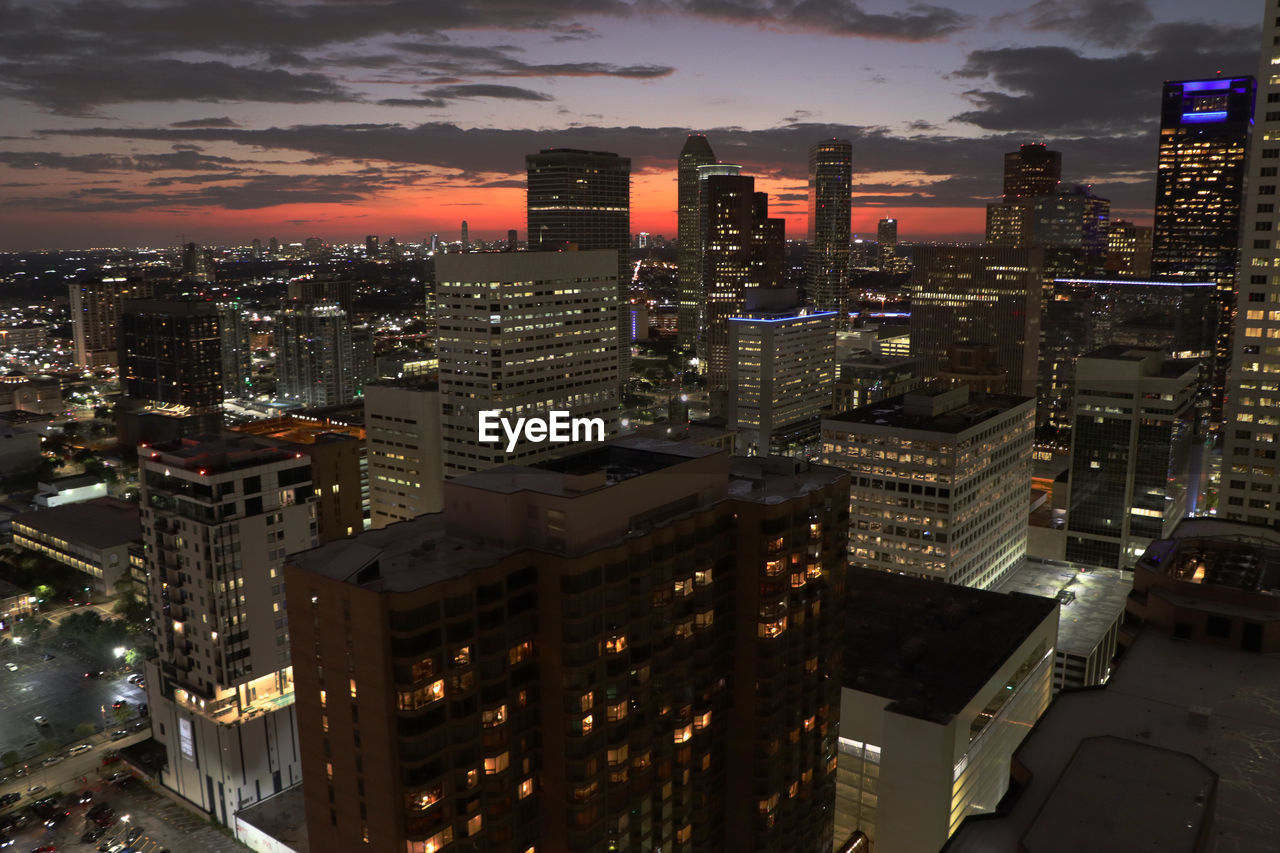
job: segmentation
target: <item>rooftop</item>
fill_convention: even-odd
[[[1124,795],[1073,801],[1083,794],[1067,774],[1082,740],[1107,736],[1188,755],[1220,777],[1208,849],[1238,853],[1271,853],[1280,834],[1280,762],[1275,759],[1275,744],[1280,741],[1280,658],[1207,645],[1190,644],[1152,630],[1143,630],[1106,686],[1060,693],[1015,754],[1015,762],[1026,770],[1020,788],[1012,789],[999,814],[968,819],[945,848],[946,853],[982,853],[1068,849],[1190,851],[1191,846],[1152,847],[1144,837],[1132,838],[1126,825],[1177,824],[1202,820],[1203,806],[1185,796],[1201,773],[1188,763],[1178,767],[1152,752],[1143,753],[1143,762],[1152,761],[1174,773],[1172,780],[1132,777]],[[1090,823],[1111,828],[1125,840],[1096,846],[1061,844],[1022,848],[1018,845],[1053,832],[1060,838],[1074,838],[1086,805]],[[1143,766],[1119,767],[1132,762],[1133,750],[1110,740],[1098,745],[1114,759],[1104,762],[1113,772],[1138,773]],[[1073,809],[1050,803],[1058,795]]]
[[[256,828],[290,850],[303,853],[309,849],[303,787],[300,783],[245,808],[236,814],[237,821],[242,821]]]
[[[286,448],[278,441],[267,437],[235,432],[189,437],[153,445],[140,451],[140,457],[148,456],[160,464],[213,475],[243,468],[281,461],[296,456],[295,451]]]
[[[13,518],[13,523],[28,526],[45,534],[99,550],[124,545],[142,538],[139,509],[136,504],[110,497],[102,497],[87,501],[62,505],[20,514]]]
[[[1194,518],[1180,522],[1170,539],[1160,540],[1148,547],[1138,564],[1140,568],[1161,573],[1173,579],[1190,584],[1225,587],[1255,593],[1280,590],[1280,533],[1268,528],[1222,520]]]
[[[1058,649],[1067,653],[1087,656],[1122,614],[1132,585],[1132,574],[1113,569],[1088,568],[1085,572],[1075,564],[1028,558],[1021,568],[1007,576],[993,591],[1001,593],[1020,593],[1058,600],[1062,606],[1059,614]]]
[[[998,593],[868,570],[852,569],[848,576],[849,597],[846,620],[843,686],[892,700],[887,710],[943,724],[950,720],[984,687],[1019,646],[1057,609],[1057,602],[1037,596]]]
[[[1032,398],[1005,394],[972,394],[963,405],[932,415],[915,413],[912,406],[916,399],[926,395],[928,391],[918,391],[889,398],[825,418],[824,422],[859,424],[955,434],[963,432],[1030,402]]]

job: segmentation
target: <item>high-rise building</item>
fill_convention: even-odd
[[[117,365],[119,346],[118,327],[121,307],[126,299],[148,297],[152,295],[152,286],[138,277],[113,276],[94,281],[73,283],[69,285],[69,312],[71,317],[77,365],[87,370],[102,366]]]
[[[466,252],[470,250],[471,246],[468,223],[466,220],[462,220],[460,228],[460,243],[462,251]]]
[[[896,272],[898,268],[898,220],[893,217],[879,220],[877,231],[877,239],[879,255],[879,266],[881,270],[888,272]]]
[[[255,376],[250,339],[251,326],[248,312],[238,300],[217,303],[222,364],[223,398],[232,399],[253,397]]]
[[[1236,273],[1242,242],[1269,244],[1271,239],[1254,239],[1254,235],[1241,235],[1247,156],[1254,119],[1256,82],[1253,76],[1166,82],[1163,89],[1151,271],[1157,276],[1217,282],[1220,306],[1217,351],[1213,368],[1212,422],[1222,421],[1226,376],[1231,355],[1235,304]],[[1267,65],[1263,80],[1273,73]]]
[[[237,810],[301,781],[285,606],[283,564],[285,556],[315,547],[318,540],[310,457],[293,447],[259,436],[231,434],[178,441],[140,449],[141,505],[149,599],[158,655],[147,664],[147,690],[154,737],[165,746],[169,764],[157,774],[160,784],[199,807],[219,823],[233,827]]]
[[[809,150],[809,206],[808,247],[805,259],[805,285],[808,298],[819,310],[836,312],[842,327],[847,317],[850,261],[852,169],[852,148],[849,140],[831,139],[815,143]]]
[[[506,248],[507,251],[514,251],[517,249],[518,241],[517,237],[518,237],[517,229],[509,229],[507,233]]]
[[[994,348],[996,366],[1008,376],[1006,387],[1011,393],[1035,397],[1040,332],[1042,251],[988,246],[969,247],[931,246],[916,248],[912,281],[912,308],[910,320],[911,356],[921,358],[924,377],[934,376],[947,366],[956,344],[985,344]]]
[[[251,258],[255,260],[262,260],[264,252],[261,239],[254,237],[251,242]]]
[[[293,278],[288,282],[287,289],[288,298],[293,302],[304,305],[311,305],[327,302],[339,305],[350,317],[354,316],[356,292],[356,280],[332,273],[317,273]]]
[[[371,525],[374,529],[442,510],[443,477],[440,414],[441,403],[438,383],[426,379],[374,383],[365,386],[364,400],[371,516]]]
[[[222,424],[221,408],[224,397],[222,374],[222,343],[217,306],[213,302],[173,299],[126,300],[121,310],[119,325],[119,368],[123,400],[116,413],[121,442],[128,444],[219,432]]]
[[[702,238],[699,199],[699,167],[716,163],[715,157],[706,137],[700,134],[690,134],[680,153],[678,163],[678,219],[677,254],[680,307],[678,331],[680,349],[689,356],[696,352],[698,339],[703,323],[702,319],[706,301],[701,276]]]
[[[852,474],[850,517],[850,559],[851,565],[980,588],[990,587],[1023,563],[1026,554],[1035,403],[1030,398],[1006,395],[972,395],[967,385],[949,389],[933,386],[822,419],[822,463],[844,468]]]
[[[1128,570],[1153,540],[1167,536],[1190,509],[1199,484],[1189,483],[1199,363],[1191,360],[1168,360],[1161,351],[1109,345],[1080,358],[1076,363],[1075,406],[1067,519],[1066,559],[1079,563]]]
[[[570,149],[545,149],[539,153],[526,156],[528,180],[527,205],[529,249],[557,251],[572,243],[580,250],[615,250],[617,254],[617,298],[615,308],[619,391],[626,387],[630,372],[630,288],[633,275],[630,260],[630,159],[613,153]]]
[[[1110,201],[1093,194],[1091,186],[1074,186],[1068,191],[1035,198],[1031,203],[1031,235],[1033,244],[1049,248],[1068,248],[1078,250],[1083,262],[1092,263],[1101,268],[1108,245],[1109,232]]]
[[[1030,143],[1021,145],[1018,151],[1006,153],[1004,159],[1003,186],[1003,201],[1008,202],[1054,194],[1061,179],[1061,152],[1049,150],[1044,143]]]
[[[986,239],[990,245],[1018,248],[1030,247],[1034,242],[1033,224],[1035,200],[1041,197],[1055,195],[1061,178],[1061,153],[1049,150],[1044,143],[1021,144],[1019,151],[1005,153],[1004,157],[1003,196],[1001,201],[988,205]]]
[[[726,418],[728,428],[738,433],[737,447],[746,454],[775,455],[798,455],[817,441],[821,414],[831,406],[835,353],[836,312],[799,308],[773,308],[765,304],[750,304],[746,313],[729,318],[728,403]]]
[[[321,302],[316,304],[287,308],[277,313],[274,318],[277,381],[276,398],[302,406],[330,406],[351,401],[356,396],[355,359],[351,327],[347,313],[336,303]]]
[[[704,225],[702,272],[706,303],[704,316],[705,329],[707,389],[712,394],[712,410],[718,414],[723,412],[728,386],[729,318],[744,310],[747,292],[755,288],[779,288],[783,280],[785,237],[785,220],[768,218],[768,194],[755,191],[754,178],[735,174],[718,174],[719,166],[700,167],[700,201]]]
[[[847,475],[781,458],[731,459],[726,451],[693,444],[629,438],[534,467],[504,467],[447,481],[443,511],[297,556],[286,571],[310,850],[317,853],[362,849],[416,851],[459,849],[529,851],[779,850],[828,853],[832,848],[836,740],[842,639]]]
[[[1107,256],[1105,268],[1108,274],[1138,278],[1147,278],[1151,275],[1153,232],[1151,226],[1140,226],[1126,220],[1111,220],[1108,238]]]
[[[181,266],[181,277],[183,281],[197,283],[213,283],[216,279],[216,271],[212,251],[196,243],[192,242],[184,244],[182,251]]]
[[[1239,284],[1239,301],[1227,394],[1222,479],[1218,513],[1233,519],[1280,526],[1280,474],[1275,457],[1275,443],[1280,433],[1280,418],[1276,413],[1277,376],[1280,372],[1280,350],[1264,342],[1280,334],[1280,271],[1280,247],[1267,231],[1280,230],[1280,217],[1273,210],[1273,195],[1277,192],[1280,149],[1280,113],[1265,110],[1257,115],[1248,164],[1248,188],[1243,216],[1243,241]],[[1263,81],[1261,95],[1267,105],[1280,98],[1280,80],[1272,76],[1275,63],[1280,63],[1280,22],[1268,11],[1263,20],[1262,54],[1258,80]]]
[[[439,310],[437,341],[445,476],[452,476],[514,462],[529,463],[566,451],[566,446],[521,438],[510,452],[505,439],[492,444],[479,441],[479,413],[498,409],[505,418],[546,417],[553,411],[568,411],[573,418],[601,418],[606,436],[617,434],[619,397],[617,370],[617,261],[614,251],[483,253],[442,256],[435,261]]]
[[[376,258],[379,253],[379,239],[378,235],[367,235],[365,239],[365,257],[369,259]]]

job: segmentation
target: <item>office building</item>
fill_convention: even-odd
[[[835,312],[795,308],[774,311],[756,304],[755,309],[729,319],[728,395],[727,426],[738,433],[738,447],[748,455],[795,455],[818,440],[821,414],[831,406],[835,353],[835,329],[840,316]]]
[[[97,281],[73,283],[68,286],[69,305],[77,364],[85,370],[117,365],[119,349],[118,327],[121,308],[126,299],[149,297],[152,293],[152,286],[138,277],[112,276]]]
[[[630,373],[630,289],[633,275],[630,258],[630,159],[613,153],[570,149],[546,149],[526,156],[528,180],[527,205],[527,231],[530,250],[559,251],[571,243],[579,250],[615,250],[617,266],[615,310],[619,390],[626,387]]]
[[[1110,224],[1105,269],[1108,275],[1144,279],[1151,276],[1153,233],[1151,226],[1142,226],[1126,220],[1113,219]]]
[[[461,251],[466,252],[470,251],[471,245],[468,222],[462,219],[460,227],[460,243]]]
[[[892,273],[900,271],[900,259],[898,253],[898,220],[893,218],[886,218],[879,221],[877,228],[877,244],[879,256],[879,268],[883,271]]]
[[[849,593],[842,678],[836,817],[838,840],[860,831],[877,851],[937,851],[968,815],[992,813],[1009,788],[1011,757],[1050,704],[1054,655],[1058,628],[1058,605],[1051,599],[959,588],[854,568],[848,575]]]
[[[122,443],[134,445],[142,441],[157,441],[220,431],[222,424],[221,406],[224,398],[222,375],[223,357],[218,308],[213,302],[173,299],[127,300],[121,310],[119,325],[119,374],[124,398],[116,408],[117,427]]]
[[[994,348],[996,366],[1008,376],[1006,386],[1010,393],[1035,396],[1042,296],[1041,277],[1043,254],[1040,250],[993,247],[928,246],[915,249],[912,282],[912,308],[910,320],[911,355],[921,359],[924,377],[935,376],[948,365],[955,344],[986,344]]]
[[[339,305],[347,314],[350,319],[354,314],[357,281],[330,273],[317,273],[291,279],[287,286],[288,297],[291,301],[308,306],[326,302]]]
[[[1022,144],[1018,151],[1004,154],[1003,196],[1001,201],[988,205],[986,239],[989,245],[1013,248],[1026,248],[1034,244],[1034,213],[1036,200],[1042,197],[1056,195],[1061,177],[1061,153],[1049,150],[1043,143]]]
[[[1001,593],[1039,596],[1057,601],[1059,605],[1058,633],[1053,673],[1053,690],[1055,695],[1065,689],[1101,686],[1110,678],[1119,643],[1120,630],[1125,619],[1126,603],[1134,586],[1132,574],[1115,569],[1107,569],[1029,557],[1023,566],[1008,575],[994,590]]]
[[[701,277],[701,255],[702,251],[699,206],[699,184],[698,167],[716,163],[715,157],[707,138],[700,134],[690,134],[681,150],[678,161],[678,217],[677,254],[680,309],[678,323],[679,347],[687,355],[695,354],[705,303]]]
[[[1239,299],[1226,405],[1222,479],[1218,513],[1229,518],[1271,525],[1280,524],[1280,477],[1273,449],[1280,430],[1280,418],[1276,412],[1276,399],[1280,386],[1275,377],[1280,374],[1280,351],[1265,342],[1280,334],[1280,271],[1280,251],[1268,232],[1276,229],[1280,218],[1272,211],[1277,184],[1277,135],[1280,131],[1280,111],[1267,109],[1257,114],[1249,156],[1246,202],[1243,213],[1241,275],[1238,283]],[[1280,81],[1272,77],[1273,63],[1280,62],[1280,24],[1269,11],[1263,21],[1259,100],[1270,105],[1280,98]]]
[[[729,336],[729,318],[744,310],[748,291],[755,288],[776,289],[783,285],[785,220],[769,218],[767,194],[755,191],[754,178],[735,174],[721,174],[719,166],[700,167],[700,199],[703,221],[703,248],[702,271],[705,296],[705,330],[707,390],[712,394],[712,413],[721,414],[727,404]]]
[[[731,459],[723,449],[627,437],[599,448],[531,467],[504,467],[447,481],[443,511],[298,556],[286,569],[310,848],[315,853],[358,849],[422,851],[459,848],[561,851],[831,851],[839,686],[828,674],[841,657],[845,534],[841,520],[848,481],[845,473],[778,458]]]
[[[300,781],[283,573],[284,556],[313,548],[318,542],[312,463],[308,455],[270,439],[241,433],[181,440],[141,449],[142,514],[149,593],[158,656],[147,664],[147,690],[154,737],[164,746],[169,764],[157,774],[158,782],[223,825],[232,826],[240,809]]]
[[[1026,553],[1035,406],[1030,398],[1007,395],[972,395],[967,385],[949,389],[936,385],[822,419],[822,463],[847,469],[852,475],[850,514],[850,558],[853,565],[979,588],[988,588],[1021,565]]]
[[[15,515],[11,523],[14,544],[20,548],[42,554],[83,574],[85,582],[97,596],[116,596],[118,582],[130,576],[129,554],[142,540],[138,507],[130,502],[110,497],[98,497],[90,500],[53,506]]]
[[[1108,247],[1110,228],[1110,200],[1094,195],[1091,187],[1078,185],[1068,191],[1035,198],[1031,203],[1031,238],[1033,244],[1049,248],[1078,250],[1079,262],[1087,268],[1102,269]]]
[[[919,361],[909,357],[865,354],[847,358],[837,363],[832,408],[832,412],[842,412],[910,392],[922,386],[924,381],[919,378]]]
[[[479,442],[479,413],[498,409],[505,418],[546,417],[553,411],[568,411],[573,418],[600,418],[607,437],[617,433],[618,415],[616,255],[611,251],[488,253],[441,256],[436,262],[439,313],[437,346],[440,365],[441,425],[445,475],[449,477],[502,464],[534,462],[570,450],[570,446],[521,438],[510,452],[506,441]]]
[[[398,521],[404,521],[443,510],[443,464],[441,436],[441,400],[438,382],[424,379],[378,382],[366,386],[364,400],[372,529],[380,529]]]
[[[223,395],[227,399],[253,399],[256,377],[253,362],[253,350],[250,343],[251,325],[249,312],[238,300],[217,303],[222,364]]]
[[[1213,366],[1212,422],[1222,422],[1226,376],[1231,355],[1235,305],[1236,274],[1241,245],[1270,244],[1268,236],[1241,233],[1246,177],[1246,162],[1254,119],[1254,106],[1257,84],[1253,77],[1219,78],[1166,82],[1163,88],[1153,241],[1152,272],[1157,276],[1216,282],[1218,286],[1219,320],[1216,357]],[[1271,73],[1269,67],[1263,67],[1267,78]]]
[[[819,310],[836,312],[839,326],[843,326],[848,315],[851,229],[852,145],[848,140],[830,139],[815,143],[809,150],[809,217],[808,246],[805,258],[805,285],[808,298]]]
[[[193,242],[183,244],[182,248],[180,277],[183,282],[199,284],[213,283],[216,279],[216,269],[212,250]]]
[[[1066,559],[1079,563],[1128,570],[1150,542],[1166,535],[1191,509],[1200,484],[1189,482],[1199,364],[1195,361],[1166,359],[1161,351],[1109,345],[1080,358],[1076,363],[1075,406],[1067,529]]]
[[[347,312],[335,303],[323,301],[315,304],[304,304],[279,311],[274,318],[277,384],[275,397],[280,401],[306,407],[326,407],[348,402],[356,398],[357,386],[356,352],[353,343],[351,326]]]

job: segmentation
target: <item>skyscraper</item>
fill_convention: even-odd
[[[250,336],[251,331],[248,311],[237,301],[231,300],[217,304],[221,345],[223,394],[226,399],[252,398],[254,394],[254,374]]]
[[[808,249],[805,260],[805,279],[808,298],[819,310],[837,312],[837,322],[842,328],[847,318],[851,227],[852,149],[849,140],[831,139],[815,143],[809,151],[809,204]]]
[[[934,376],[948,364],[956,344],[985,344],[994,348],[997,366],[1006,373],[1008,392],[1035,397],[1040,332],[1042,251],[987,246],[971,247],[932,246],[916,248],[912,281],[911,354],[921,359],[924,377]]]
[[[565,446],[522,439],[508,452],[506,442],[480,443],[479,413],[499,409],[505,417],[546,417],[550,411],[563,410],[576,417],[602,418],[606,435],[616,434],[618,422],[617,335],[617,261],[614,251],[479,253],[440,256],[436,262],[441,419],[446,477],[515,462],[526,464],[566,451]]]
[[[630,371],[630,288],[632,277],[630,258],[630,159],[613,153],[572,149],[545,149],[539,153],[527,155],[528,190],[527,195],[527,231],[530,250],[557,251],[573,243],[580,250],[611,249],[617,251],[617,296],[616,309],[618,377],[620,391],[626,387]]]
[[[1108,239],[1108,252],[1106,262],[1106,271],[1110,274],[1140,278],[1145,278],[1151,275],[1153,234],[1151,226],[1141,226],[1129,221],[1117,219],[1111,221]]]
[[[222,425],[221,407],[224,397],[222,374],[222,343],[217,306],[212,302],[172,299],[126,300],[120,314],[119,353],[120,378],[124,399],[116,412],[121,441],[128,444],[218,432]]]
[[[1280,183],[1280,146],[1275,142],[1280,134],[1280,111],[1268,110],[1259,115],[1253,130],[1252,147],[1248,161],[1248,191],[1243,216],[1243,242],[1238,306],[1227,397],[1222,482],[1218,512],[1231,518],[1272,525],[1280,524],[1280,473],[1276,460],[1276,442],[1280,434],[1280,418],[1276,415],[1277,377],[1280,373],[1280,350],[1264,342],[1280,334],[1280,250],[1270,232],[1280,230],[1280,217],[1275,212],[1274,196]],[[1280,99],[1280,79],[1274,78],[1272,69],[1280,62],[1280,21],[1269,7],[1264,15],[1261,60],[1258,80],[1263,81],[1261,94],[1268,105]]]
[[[69,312],[71,317],[77,364],[86,370],[118,363],[119,346],[118,327],[121,308],[126,299],[146,297],[152,295],[152,286],[138,277],[111,276],[94,281],[69,284]]]
[[[893,272],[897,271],[898,222],[897,218],[886,218],[879,221],[877,229],[877,239],[879,254],[879,266],[882,271]]]
[[[698,167],[715,163],[715,158],[706,136],[699,134],[690,134],[680,153],[678,163],[678,247],[677,254],[680,302],[680,311],[678,319],[678,340],[681,350],[688,355],[695,354],[705,305],[701,277],[701,233],[699,209],[699,182]]]
[[[1237,264],[1240,260],[1241,226],[1248,147],[1253,124],[1256,81],[1251,77],[1166,82],[1163,91],[1152,257],[1153,275],[1217,282],[1220,306],[1217,349],[1213,371],[1212,421],[1221,422],[1225,383],[1232,348]],[[1270,238],[1254,241],[1252,236],[1245,242],[1271,243]]]
[[[1009,395],[972,395],[967,385],[950,389],[935,385],[823,419],[821,463],[846,469],[853,475],[850,508],[850,560],[852,565],[985,589],[1021,565],[1026,557],[1034,414],[1033,399]]]
[[[182,252],[181,276],[184,281],[198,283],[210,283],[216,280],[215,264],[211,251],[197,243],[192,242],[184,244]]]
[[[1003,189],[1002,201],[988,205],[986,240],[991,245],[1019,248],[1033,245],[1033,212],[1035,199],[1056,194],[1061,175],[1061,153],[1049,150],[1044,143],[1021,144],[1019,151],[1006,153],[1004,158]]]
[[[431,381],[406,380],[365,385],[364,395],[371,525],[374,529],[442,510],[442,491],[443,479],[440,414],[441,403],[438,383]]]
[[[283,309],[274,316],[274,328],[278,398],[304,406],[328,406],[348,402],[356,397],[357,381],[356,358],[350,322],[346,311],[335,303],[322,302]]]
[[[147,664],[147,687],[154,737],[165,746],[169,764],[158,774],[159,782],[225,825],[235,826],[235,811],[302,780],[298,757],[282,566],[285,556],[318,545],[310,457],[278,441],[239,433],[213,438],[183,439],[140,450],[143,524],[149,593],[158,656]]]
[[[443,512],[329,545],[290,561],[287,583],[310,849],[314,852],[478,850],[561,853],[784,850],[794,853],[830,853],[832,846],[843,618],[848,477],[841,471],[778,458],[730,459],[727,450],[627,437],[592,450],[528,467],[507,466],[447,481]]]
[[[469,251],[471,247],[468,224],[467,220],[462,220],[460,230],[460,243],[462,251],[465,252]]]
[[[1130,569],[1151,541],[1165,537],[1186,514],[1199,484],[1188,483],[1198,369],[1196,361],[1167,361],[1161,351],[1110,345],[1080,358],[1076,363],[1075,404],[1067,520],[1066,560],[1116,569]]]
[[[702,273],[706,297],[705,324],[707,390],[712,394],[712,411],[723,414],[728,384],[729,318],[743,310],[747,292],[754,288],[778,288],[782,285],[785,241],[785,220],[768,218],[768,194],[755,191],[754,178],[735,174],[715,174],[722,166],[701,167],[700,202],[704,226]]]

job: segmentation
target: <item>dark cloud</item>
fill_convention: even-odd
[[[463,79],[461,75],[491,77],[586,77],[601,76],[634,79],[653,79],[670,75],[675,69],[669,66],[647,64],[619,66],[615,64],[598,62],[546,63],[528,63],[519,58],[520,49],[510,45],[484,46],[464,45],[447,42],[435,43],[397,42],[394,47],[412,55],[419,69],[426,68],[434,72],[453,76],[455,80]]]
[[[1052,31],[1063,32],[1084,43],[1109,48],[1126,46],[1132,43],[1154,19],[1146,0],[1038,0],[1023,15],[1017,16],[1032,31]]]
[[[176,128],[225,128],[240,127],[241,125],[228,117],[211,117],[209,118],[196,119],[174,122],[168,126]]]
[[[721,0],[673,0],[665,4],[666,8],[707,18],[738,23],[754,23],[786,28],[814,30],[835,35],[912,42],[933,41],[972,26],[973,17],[948,8],[927,4],[914,4],[899,12],[890,14],[866,12],[861,5],[850,0]]]
[[[111,58],[102,58],[90,68],[56,63],[0,62],[0,92],[39,104],[56,113],[88,115],[98,106],[111,103],[155,101],[249,101],[266,100],[278,103],[308,103],[352,100],[353,96],[325,76],[313,73],[297,74],[278,69],[263,69],[233,65],[219,61],[191,62],[117,55]]]
[[[538,101],[549,101],[554,99],[550,95],[521,87],[495,84],[459,84],[431,89],[423,92],[424,96],[446,99],[465,99],[482,97],[487,98]]]
[[[0,163],[12,168],[25,170],[48,169],[85,173],[116,172],[199,171],[225,171],[240,163],[231,158],[206,156],[193,146],[176,146],[173,152],[128,156],[104,154],[69,155],[56,152],[0,152]]]
[[[964,92],[975,108],[954,117],[990,131],[1056,132],[1071,135],[1126,133],[1149,128],[1158,121],[1161,81],[1214,75],[1220,71],[1230,74],[1251,74],[1257,65],[1259,37],[1256,27],[1236,28],[1207,24],[1163,25],[1152,28],[1133,49],[1117,56],[1093,57],[1064,46],[1015,47],[973,51],[952,78],[978,80],[986,84]]]

